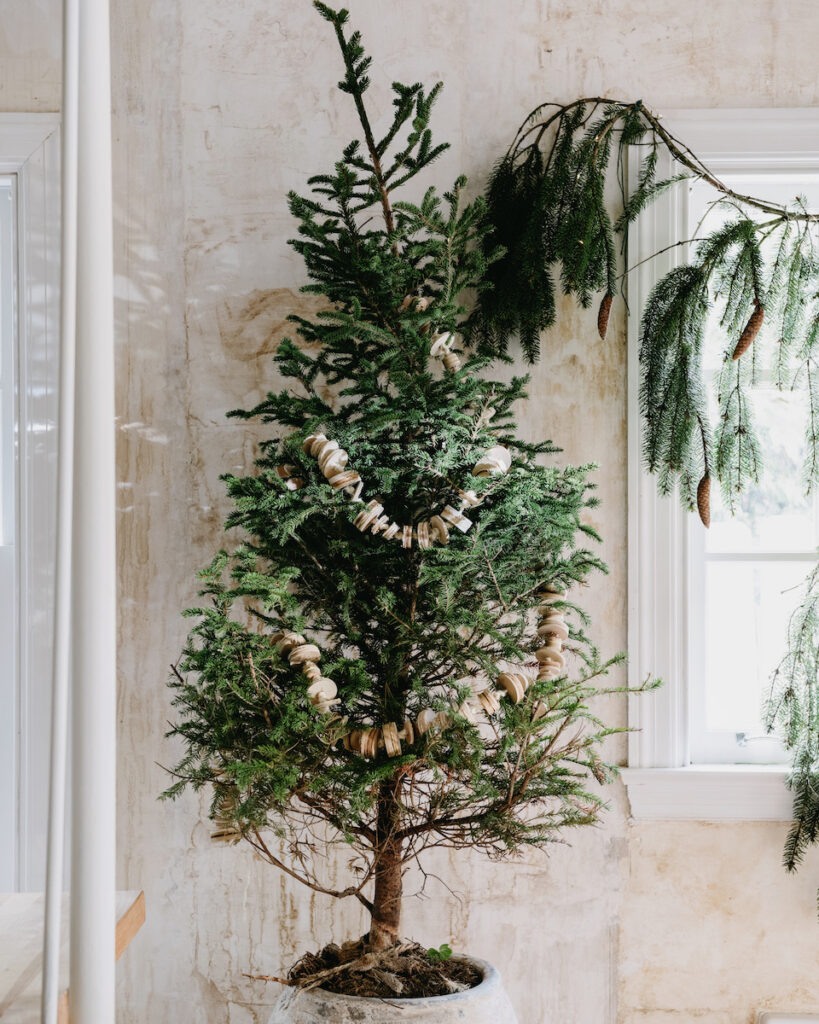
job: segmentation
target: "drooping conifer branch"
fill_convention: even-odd
[[[614,292],[628,280],[617,259],[629,227],[660,194],[683,181],[707,183],[715,192],[694,238],[678,240],[660,251],[688,249],[681,262],[659,280],[642,309],[629,311],[641,319],[639,358],[644,462],[664,494],[677,489],[686,508],[697,511],[706,528],[711,521],[712,480],[717,480],[729,511],[737,510],[750,484],[760,481],[765,455],[753,421],[754,386],[763,381],[806,397],[804,485],[809,495],[819,480],[819,378],[816,367],[819,338],[819,213],[809,210],[801,198],[786,206],[741,193],[721,180],[643,104],[594,97],[538,107],[524,122],[491,177],[487,191],[489,228],[484,245],[504,247],[504,257],[487,268],[492,288],[484,291],[470,322],[472,342],[478,350],[504,356],[515,334],[530,361],[538,357],[542,334],[556,320],[555,282],[586,307],[599,296],[598,334],[606,337]],[[775,677],[768,713],[770,725],[782,731],[793,754],[794,825],[786,848],[786,862],[792,869],[819,835],[819,578],[815,570],[806,585],[806,598],[791,620],[787,653]],[[717,416],[710,421],[702,350],[711,332],[716,332],[724,356],[715,381]],[[600,211],[608,174],[615,174],[620,187],[620,208],[615,217]],[[664,179],[657,177],[661,151],[674,158],[674,174]],[[641,155],[636,180],[627,181],[628,155],[635,146]],[[708,227],[712,209],[728,213],[723,223]],[[595,337],[589,336],[589,358],[594,358]],[[659,252],[642,257],[631,269],[657,256]]]
[[[815,567],[804,585],[800,603],[790,620],[788,630],[788,650],[772,677],[766,708],[766,723],[770,731],[777,730],[791,753],[792,760],[788,783],[794,795],[794,818],[785,844],[784,863],[789,870],[795,870],[803,859],[809,847],[819,841],[819,567]]]
[[[542,333],[555,319],[554,276],[559,275],[563,291],[586,306],[599,294],[598,332],[605,338],[614,293],[627,276],[619,269],[617,239],[661,193],[683,180],[703,181],[716,191],[712,205],[730,210],[729,222],[672,246],[688,245],[692,256],[658,282],[641,313],[641,411],[645,427],[644,461],[664,493],[677,488],[687,509],[698,509],[704,522],[710,521],[710,480],[715,476],[731,509],[759,475],[763,454],[754,432],[749,389],[766,372],[782,390],[804,386],[806,361],[814,357],[819,313],[819,263],[814,252],[819,235],[819,216],[798,199],[789,207],[741,193],[721,180],[641,102],[628,103],[599,96],[539,107],[526,119],[489,181],[487,246],[504,246],[504,256],[487,270],[493,287],[483,292],[470,326],[477,350],[506,355],[510,338],[516,333],[529,360],[537,358]],[[720,416],[715,424],[709,422],[702,362],[706,326],[723,334],[726,361],[751,358],[751,371],[730,372],[731,389],[720,383]],[[621,210],[615,218],[608,215],[603,200],[607,177],[614,171],[620,184]],[[813,486],[811,467],[819,463],[816,432],[808,423],[805,479]],[[643,154],[636,182],[626,183],[627,155],[634,146]],[[658,155],[664,148],[677,163],[673,176],[658,179]],[[717,329],[709,316],[712,310],[720,315]]]

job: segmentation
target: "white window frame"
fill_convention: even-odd
[[[665,685],[656,692],[629,697],[629,767],[623,771],[634,819],[787,820],[791,817],[791,795],[785,786],[786,765],[691,765],[689,751],[689,653],[693,624],[687,620],[689,576],[689,518],[676,495],[660,497],[655,480],[642,468],[642,427],[639,414],[639,333],[641,313],[649,293],[660,278],[686,258],[685,247],[679,245],[635,267],[640,261],[688,236],[688,189],[684,183],[669,190],[647,209],[629,231],[629,265],[636,268],[628,274],[628,646],[632,678],[660,675]],[[718,175],[739,171],[814,171],[819,169],[819,109],[680,110],[666,113],[662,121]],[[677,168],[669,154],[661,151],[657,178],[669,177]],[[629,156],[629,180],[635,182],[641,154],[637,149]]]
[[[14,373],[16,390],[14,549],[13,608],[0,608],[0,629],[6,622],[7,630],[0,638],[5,679],[11,663],[12,685],[0,689],[0,891],[40,889],[44,886],[50,738],[50,709],[56,486],[56,435],[59,335],[60,172],[59,116],[55,114],[0,114],[0,174],[16,177],[16,288]]]

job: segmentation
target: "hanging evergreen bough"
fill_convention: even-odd
[[[791,872],[798,867],[810,845],[819,842],[819,565],[806,580],[802,602],[791,617],[788,629],[788,650],[773,675],[765,715],[767,728],[782,736],[792,757],[788,784],[794,795],[794,818],[785,846],[784,863]]]
[[[729,219],[697,238],[678,241],[691,255],[658,281],[641,312],[640,363],[640,405],[644,428],[644,461],[663,494],[678,488],[683,504],[710,526],[712,481],[716,479],[731,513],[747,486],[760,480],[763,453],[754,427],[752,394],[763,373],[780,389],[804,393],[807,409],[804,487],[809,495],[819,479],[819,261],[816,256],[819,216],[798,199],[786,207],[737,193],[720,180],[641,103],[594,98],[538,107],[526,120],[490,179],[487,195],[490,230],[483,240],[488,252],[503,246],[505,254],[486,268],[491,288],[483,291],[470,323],[470,341],[483,353],[504,356],[515,333],[530,362],[539,356],[540,334],[556,321],[555,282],[587,308],[599,294],[598,333],[605,339],[613,298],[626,277],[617,268],[629,225],[663,192],[681,180],[703,181],[715,189],[712,205],[729,212]],[[781,733],[793,757],[789,784],[794,793],[794,820],[785,851],[785,864],[794,870],[810,844],[819,842],[819,567],[806,580],[804,600],[791,619],[785,657],[775,673],[766,712],[768,727]],[[707,331],[713,328],[715,310],[723,337],[723,363],[716,380],[717,422],[710,421],[702,355]],[[606,175],[616,171],[623,206],[614,218],[605,203]],[[634,144],[644,153],[633,192],[626,192],[626,158]],[[680,173],[658,178],[659,154],[664,150],[674,158]]]
[[[470,325],[470,340],[483,352],[505,356],[512,335],[518,334],[527,359],[538,358],[541,333],[555,322],[555,281],[586,308],[599,296],[598,332],[605,339],[613,300],[624,279],[617,262],[629,225],[661,194],[681,180],[704,181],[715,190],[714,204],[730,210],[731,218],[699,239],[681,239],[678,245],[691,244],[692,257],[660,279],[642,310],[640,405],[645,427],[644,460],[664,494],[678,487],[682,502],[709,526],[711,482],[716,477],[731,512],[747,486],[760,480],[761,453],[753,422],[751,390],[762,369],[770,371],[779,389],[805,389],[809,407],[805,482],[809,491],[819,478],[818,392],[816,387],[819,332],[819,263],[814,253],[819,219],[798,200],[790,208],[738,193],[724,184],[639,101],[631,103],[595,98],[539,107],[527,118],[492,176],[487,191],[489,230],[484,242],[488,253],[502,247],[506,254],[487,268],[491,288],[484,291]],[[718,418],[709,422],[702,358],[706,321],[714,308],[720,313],[720,328],[724,335],[724,366],[718,380]],[[627,194],[625,173],[628,149],[637,144],[644,153],[635,187]],[[615,218],[604,200],[607,175],[615,170],[623,204]],[[658,178],[659,156],[663,148],[676,160],[680,173]]]

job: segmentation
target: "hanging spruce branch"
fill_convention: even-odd
[[[773,674],[765,712],[766,727],[782,737],[792,757],[788,784],[794,795],[794,818],[785,844],[784,863],[791,872],[798,867],[811,844],[819,843],[819,566],[813,570],[805,584],[801,603],[791,617],[788,629],[788,651]]]
[[[617,266],[629,226],[666,190],[684,180],[705,182],[715,191],[711,207],[728,212],[727,220],[694,239],[680,239],[688,257],[659,280],[642,309],[639,352],[643,458],[663,494],[677,490],[685,507],[710,526],[712,485],[715,480],[731,513],[748,486],[761,480],[764,456],[754,424],[753,391],[763,372],[782,391],[800,392],[806,399],[804,486],[809,495],[819,480],[819,261],[816,254],[818,217],[798,198],[788,207],[736,192],[723,182],[642,103],[595,98],[538,107],[525,121],[491,177],[487,192],[489,228],[483,244],[503,247],[505,254],[486,269],[491,288],[484,290],[470,322],[472,342],[479,351],[505,356],[515,334],[530,362],[538,358],[542,332],[555,323],[557,287],[586,307],[598,300],[597,332],[605,339],[614,296],[627,279]],[[767,713],[768,726],[782,733],[793,758],[789,783],[794,793],[794,821],[785,852],[786,865],[794,870],[810,844],[819,841],[819,568],[807,580],[805,598],[790,621],[787,652],[774,677]],[[717,416],[711,421],[702,361],[705,336],[717,320],[724,353],[715,383]],[[603,201],[607,176],[615,173],[620,187],[620,213],[610,216]],[[627,156],[633,145],[642,153],[636,182],[626,182]],[[678,173],[658,178],[659,154],[664,150],[675,160]]]
[[[506,356],[511,337],[516,334],[529,361],[538,358],[541,333],[555,322],[557,286],[585,307],[598,300],[598,333],[605,338],[613,300],[624,280],[617,263],[629,225],[666,189],[686,179],[706,181],[715,191],[715,202],[731,211],[731,219],[699,240],[683,239],[694,255],[658,282],[641,314],[641,412],[645,426],[644,462],[664,494],[677,488],[684,505],[709,525],[711,480],[717,479],[730,509],[762,470],[762,456],[753,423],[751,390],[763,366],[782,389],[806,389],[810,412],[805,480],[809,489],[815,485],[819,464],[814,397],[816,341],[819,334],[819,264],[814,253],[818,218],[797,201],[789,208],[738,193],[723,183],[642,104],[595,98],[537,108],[524,123],[490,179],[487,194],[489,228],[484,245],[504,247],[504,256],[488,268],[489,289],[484,291],[471,321],[471,339],[480,351]],[[701,362],[706,319],[716,309],[725,341],[725,367],[718,380],[718,421],[710,422]],[[621,193],[621,213],[612,219],[603,197],[608,174],[616,173]],[[637,179],[629,193],[626,188],[626,159],[630,148],[639,145],[642,154]],[[658,178],[659,153],[664,149],[675,159],[680,172]],[[775,255],[764,259],[762,246]]]

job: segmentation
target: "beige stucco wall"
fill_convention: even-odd
[[[163,737],[169,712],[164,680],[184,633],[178,612],[195,594],[194,572],[218,546],[225,503],[218,473],[247,466],[254,454],[244,426],[224,421],[225,410],[250,402],[275,382],[269,357],[288,313],[298,309],[302,268],[283,242],[293,230],[284,206],[284,193],[333,160],[353,127],[349,104],[333,90],[339,66],[330,33],[304,0],[113,0],[120,582],[120,884],[146,888],[149,921],[120,966],[120,1020],[129,1024],[245,1024],[262,1021],[275,989],[242,977],[242,971],[275,973],[297,952],[329,937],[344,938],[359,927],[357,912],[308,895],[241,850],[212,846],[194,798],[170,806],[155,801],[175,752]],[[523,1024],[749,1024],[758,1006],[819,1007],[819,934],[813,896],[819,877],[816,855],[794,879],[779,868],[783,827],[774,825],[627,824],[625,794],[616,786],[605,826],[574,836],[571,846],[503,866],[472,857],[442,858],[432,866],[454,893],[431,880],[425,898],[408,902],[407,931],[430,944],[445,941],[492,959],[502,968]],[[537,101],[600,94],[642,98],[653,107],[814,105],[819,99],[815,62],[819,20],[814,0],[651,0],[534,0],[461,2],[349,0],[374,57],[372,105],[385,111],[390,80],[446,80],[436,127],[453,145],[434,173],[443,185],[462,170],[479,186],[518,122]],[[549,338],[521,419],[528,434],[562,443],[568,461],[598,461],[604,555],[613,571],[588,594],[600,646],[609,653],[625,647],[626,494],[624,310],[618,303],[607,342],[597,339],[592,315],[567,307]],[[59,3],[5,4],[0,26],[0,110],[51,110],[59,101]],[[622,724],[624,708],[617,702],[607,712]]]

